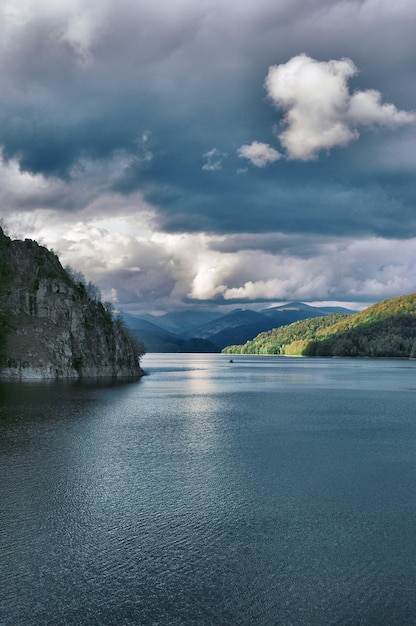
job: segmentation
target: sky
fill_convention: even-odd
[[[157,313],[185,309],[261,308],[293,300],[363,308],[376,301],[416,291],[416,3],[412,0],[263,0],[88,0],[1,0],[0,11],[0,222],[12,237],[34,239],[55,251],[64,265],[72,265],[100,288],[104,299],[128,313]]]

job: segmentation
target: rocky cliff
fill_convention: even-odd
[[[143,373],[138,362],[142,352],[137,342],[132,338],[120,318],[114,318],[110,309],[89,295],[89,290],[83,281],[77,281],[63,268],[55,254],[31,240],[10,240],[0,227],[0,378],[5,379],[102,377],[138,377]]]

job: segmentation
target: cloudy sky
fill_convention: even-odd
[[[100,287],[104,297],[126,311],[141,313],[200,307],[257,307],[290,300],[351,303],[357,309],[382,299],[416,291],[416,45],[415,41],[416,3],[410,0],[167,0],[163,3],[147,0],[2,0],[0,7],[0,218],[12,236],[33,238],[56,250],[64,265],[69,263]]]

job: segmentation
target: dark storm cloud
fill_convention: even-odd
[[[322,285],[303,269],[301,259],[317,259],[331,237],[338,252],[342,249],[341,238],[407,238],[416,236],[416,128],[412,112],[416,107],[416,89],[414,77],[416,7],[411,0],[388,4],[377,0],[260,0],[255,3],[248,0],[172,0],[162,7],[150,2],[99,0],[87,3],[77,0],[5,1],[0,8],[0,81],[1,211],[35,234],[44,214],[68,225],[68,214],[85,225],[117,213],[124,218],[149,210],[153,229],[167,236],[154,250],[153,266],[144,270],[142,253],[117,237],[111,245],[127,249],[116,269],[108,267],[100,279],[105,289],[115,280],[128,298],[147,298],[235,299],[272,298],[274,294],[303,293],[299,286],[303,279],[313,286],[305,294],[312,298],[372,293],[386,279],[385,293],[407,286],[383,272],[371,286],[362,279],[356,290],[352,281],[334,276]],[[71,255],[76,249],[91,270],[99,273],[100,262],[89,264],[86,249],[76,246],[77,230],[62,248]],[[283,290],[266,268],[284,267],[295,278]],[[201,243],[198,264],[188,251],[202,232],[212,238]],[[250,269],[254,259],[249,253],[265,255],[257,274]],[[179,253],[174,233],[190,234]],[[98,256],[107,250],[91,235]],[[313,266],[318,276],[325,271],[322,259]],[[315,86],[312,96],[306,87],[314,74]],[[173,245],[168,262],[162,249]],[[413,272],[411,259],[400,271]],[[296,269],[283,258],[299,259]],[[369,273],[380,271],[366,261]],[[280,265],[269,261],[272,254]]]
[[[416,234],[416,216],[413,210],[416,188],[412,174],[383,169],[374,173],[374,165],[370,164],[368,173],[358,170],[350,172],[351,166],[334,157],[332,163],[323,168],[321,163],[306,166],[299,164],[280,164],[273,174],[251,170],[239,176],[230,163],[224,164],[221,171],[201,171],[200,164],[190,164],[186,168],[181,159],[167,163],[163,169],[145,173],[147,179],[141,187],[147,200],[160,210],[159,225],[170,232],[180,231],[233,232],[264,232],[279,230],[286,232],[308,232],[343,235],[372,233],[381,236],[405,237]]]
[[[174,3],[157,15],[146,3],[139,8],[130,2],[104,3],[90,11],[74,5],[83,18],[79,26],[69,12],[39,11],[18,30],[4,51],[3,72],[1,143],[6,157],[18,156],[22,167],[32,172],[69,176],[71,168],[79,157],[107,158],[116,150],[123,149],[134,155],[137,150],[137,139],[145,129],[151,129],[158,142],[158,151],[146,178],[141,168],[129,181],[130,188],[148,187],[150,201],[155,197],[154,185],[165,187],[166,202],[159,198],[158,208],[168,214],[163,223],[172,228],[184,229],[184,197],[189,196],[189,212],[201,213],[201,221],[221,232],[225,202],[232,213],[239,205],[247,221],[256,198],[259,208],[263,205],[257,177],[250,171],[247,182],[229,175],[243,165],[237,161],[237,150],[241,145],[258,139],[279,147],[273,138],[271,123],[282,118],[265,100],[264,80],[270,63],[286,62],[293,55],[303,52],[327,59],[356,55],[357,32],[373,32],[372,20],[377,19],[379,38],[371,43],[378,49],[378,56],[371,50],[365,69],[365,85],[391,95],[391,84],[395,84],[394,99],[404,106],[412,104],[408,94],[411,67],[405,63],[414,48],[407,23],[400,11],[387,11],[382,22],[382,12],[365,12],[366,2],[308,2],[261,3],[255,8],[244,2],[239,5],[209,2],[196,7],[188,2]],[[280,189],[295,184],[298,171],[277,164],[267,168],[267,182],[280,196]],[[326,185],[328,164],[324,164],[319,172],[313,170],[315,186]],[[394,71],[380,75],[379,67],[393,55],[398,56]],[[211,154],[232,154],[227,163],[211,157],[213,167],[202,161],[202,156]],[[392,42],[391,28],[397,28],[397,46],[382,50],[384,35]],[[266,197],[265,212],[276,211],[275,225],[279,227],[279,206],[273,207]],[[303,213],[303,198],[300,205],[292,201],[287,210]],[[398,91],[397,64],[406,68]],[[332,175],[341,178],[342,172],[331,162]],[[405,49],[402,39],[409,32],[409,46]],[[323,40],[315,34],[324,30],[329,35]],[[301,178],[308,180],[311,170],[305,169]],[[170,198],[177,196],[179,203],[172,202]],[[335,198],[332,209],[338,210]],[[281,228],[289,227],[284,219]]]

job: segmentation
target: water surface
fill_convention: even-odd
[[[132,384],[64,383],[0,383],[0,624],[5,626],[72,625],[229,625],[416,624],[416,362],[395,360],[322,359],[240,356],[212,355],[147,355],[142,364],[150,375]]]

